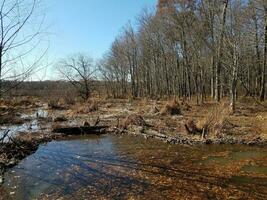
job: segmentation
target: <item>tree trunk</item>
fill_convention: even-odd
[[[262,70],[261,85],[261,89],[260,100],[263,101],[265,100],[265,95],[266,79],[266,73],[267,57],[267,6],[264,6],[265,14],[265,34],[264,55],[264,62]]]
[[[216,101],[220,101],[221,97],[220,91],[221,89],[221,75],[222,61],[221,63],[222,55],[223,41],[224,37],[225,27],[226,19],[226,15],[228,4],[228,0],[225,0],[224,5],[223,11],[222,14],[222,26],[220,36],[218,51],[218,56],[216,69],[215,84],[215,99]]]
[[[237,95],[236,97],[237,91],[237,65],[236,67],[237,61],[234,62],[236,62],[233,68],[231,81],[230,90],[230,108],[232,113],[234,113],[236,108],[236,101]]]
[[[3,79],[2,74],[2,65],[3,61],[2,60],[2,54],[3,56],[2,52],[2,48],[3,49],[1,44],[0,49],[0,98],[1,98],[3,94],[2,93],[2,79],[3,81],[2,77]]]
[[[260,87],[259,87],[261,84],[261,78],[257,78],[260,76],[261,72],[261,65],[260,60],[261,60],[260,56],[259,41],[259,36],[258,32],[259,30],[258,26],[258,22],[256,10],[255,8],[254,14],[253,18],[254,16],[255,30],[255,45],[256,57],[256,61],[255,63],[257,67],[256,73],[256,77],[255,90],[257,91],[254,91],[256,95],[259,95],[260,93]]]
[[[236,106],[236,80],[232,80],[230,92],[230,104],[231,112],[234,113],[236,108],[235,104]]]

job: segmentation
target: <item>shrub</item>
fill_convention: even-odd
[[[175,100],[171,100],[173,101],[167,102],[167,103],[163,108],[162,107],[161,114],[168,115],[180,115],[181,113],[181,107],[179,103]]]

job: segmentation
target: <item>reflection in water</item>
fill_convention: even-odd
[[[31,114],[20,114],[20,118],[26,121],[24,122],[26,123],[15,125],[1,126],[0,129],[0,137],[4,137],[3,136],[6,130],[9,130],[8,136],[11,137],[13,137],[20,133],[27,132],[35,132],[40,130],[41,128],[39,122],[40,119],[43,119],[48,117],[48,112],[42,109],[38,109],[37,111]],[[9,141],[8,140],[8,138],[6,138],[5,142]]]
[[[263,149],[237,146],[205,146],[199,147],[171,146],[155,140],[146,140],[142,138],[129,136],[92,136],[81,138],[72,138],[67,141],[52,142],[40,147],[36,153],[24,160],[16,167],[8,172],[5,177],[5,183],[1,190],[3,199],[56,199],[60,197],[64,199],[181,199],[192,198],[209,199],[240,198],[265,199],[267,195],[267,174],[265,170],[255,171],[252,166],[257,169],[257,164],[261,169],[267,166],[267,151]]]

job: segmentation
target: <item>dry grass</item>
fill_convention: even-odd
[[[195,120],[191,119],[190,119],[185,123],[185,127],[188,133],[191,134],[201,134],[203,132],[203,128],[201,128],[198,126],[197,125]]]
[[[64,94],[63,100],[64,98],[64,103],[68,105],[74,105],[76,101],[75,95],[72,94],[68,92],[69,93]]]
[[[4,115],[10,112],[13,112],[14,111],[14,107],[7,106],[5,105],[1,105],[0,108],[0,116]]]
[[[180,115],[181,113],[181,107],[179,103],[174,99],[174,100],[167,102],[165,106],[161,109],[161,114],[164,115]]]
[[[150,108],[149,113],[154,114],[161,112],[160,111],[156,105],[154,105]]]
[[[7,113],[9,114],[1,115],[0,118],[0,125],[9,124],[17,125],[22,124],[26,121],[17,116],[13,113]]]
[[[260,113],[262,114],[258,114],[254,119],[255,121],[254,123],[258,131],[262,136],[263,137],[266,139],[267,139],[267,113]]]
[[[15,97],[13,98],[5,99],[1,99],[0,102],[0,106],[2,107],[6,107],[10,108],[15,107],[21,107],[25,108],[23,107],[35,106],[36,99],[32,97]]]
[[[219,103],[221,104],[217,104],[217,106],[213,107],[206,117],[205,117],[201,120],[198,121],[196,125],[196,128],[205,132],[205,134],[213,135],[217,136],[221,133],[224,126],[227,125],[228,121],[227,119],[229,118],[231,112],[229,106],[225,103]]]
[[[67,108],[67,107],[62,101],[60,98],[52,98],[48,100],[48,106],[50,109],[57,110],[63,110]]]
[[[190,106],[189,103],[184,99],[183,98],[180,102],[180,107],[181,105],[182,110],[186,111],[190,111],[192,108],[191,104]]]
[[[82,104],[79,103],[73,106],[72,109],[75,114],[86,114],[100,110],[99,109],[99,102],[95,100],[91,100],[87,102]]]
[[[11,99],[1,99],[0,102],[0,123],[1,125],[6,124],[21,124],[25,121],[22,119],[21,119],[18,113],[19,112],[24,109],[26,109],[30,107],[35,106],[35,104],[31,98],[15,98]]]
[[[141,115],[134,114],[130,114],[132,115],[127,116],[123,123],[124,128],[126,128],[131,125],[142,126],[146,126],[146,122],[145,121]]]
[[[48,100],[48,104],[49,108],[53,109],[57,109],[57,108],[59,104],[59,99],[57,98],[52,98]]]

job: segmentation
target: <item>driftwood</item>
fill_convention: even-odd
[[[74,135],[91,134],[101,134],[105,133],[105,128],[106,130],[107,126],[79,126],[75,127],[58,127],[53,129],[52,132],[57,133],[62,133],[68,135]]]

